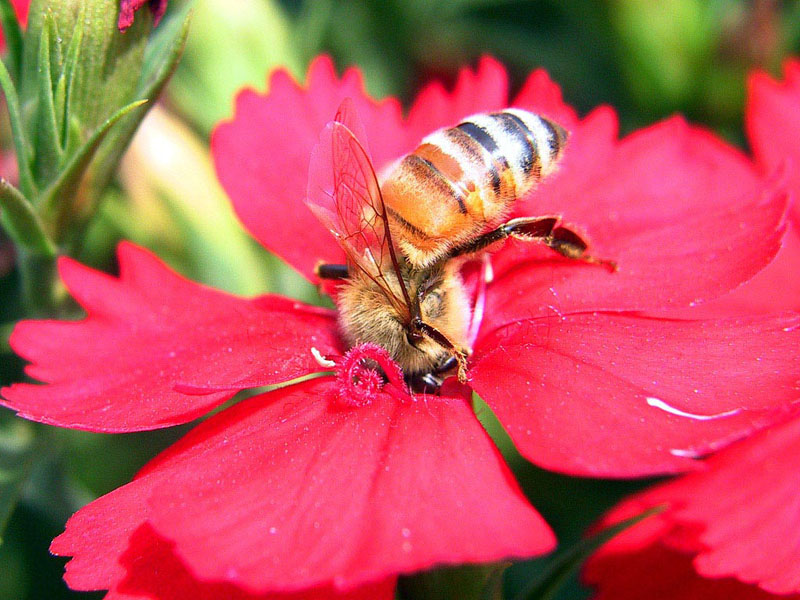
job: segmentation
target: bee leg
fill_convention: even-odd
[[[445,373],[456,367],[459,363],[458,359],[453,355],[451,355],[434,369],[433,374],[440,374]]]
[[[349,274],[347,265],[319,263],[315,268],[315,274],[321,279],[328,279],[332,280],[343,279],[348,279]]]
[[[617,271],[617,264],[613,261],[594,257],[586,254],[588,243],[576,232],[562,224],[560,217],[548,216],[546,217],[526,217],[513,219],[467,243],[454,249],[450,252],[450,257],[476,252],[485,248],[498,241],[511,237],[527,241],[534,241],[542,243],[565,257],[586,262],[605,266],[613,271]]]
[[[457,367],[457,375],[459,382],[466,383],[468,379],[467,376],[467,354],[472,352],[470,351],[456,351],[456,354],[452,355],[441,364],[433,372],[438,375],[443,374]]]
[[[507,229],[509,236],[524,240],[539,241],[565,257],[607,267],[613,272],[618,268],[615,261],[599,258],[586,254],[588,243],[577,233],[568,227],[562,224],[558,217],[545,217],[541,218],[520,218],[509,221],[502,226]]]
[[[435,374],[433,373],[426,373],[424,374],[418,374],[410,378],[409,385],[414,392],[421,393],[438,393],[443,383],[443,379]]]
[[[435,393],[439,390],[443,383],[444,379],[443,375],[455,368],[460,366],[460,359],[451,354],[447,359],[435,367],[433,371],[426,373],[419,373],[412,375],[407,378],[407,382],[410,388],[416,392]]]

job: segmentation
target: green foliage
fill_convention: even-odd
[[[191,32],[187,40],[186,57],[177,70],[171,86],[171,94],[180,109],[204,134],[208,134],[218,121],[231,115],[234,96],[239,89],[248,86],[264,90],[267,72],[278,66],[285,66],[297,76],[302,76],[301,63],[294,49],[292,30],[284,12],[277,3],[263,0],[237,0],[236,9],[232,11],[229,3],[212,0],[198,0],[194,5]]]
[[[502,585],[503,573],[510,563],[498,563],[482,565],[467,565],[455,567],[444,567],[401,578],[398,583],[398,594],[402,599],[417,600],[448,600],[455,598],[462,600],[502,600]]]
[[[34,434],[34,428],[32,424],[19,420],[0,422],[0,532],[4,527],[14,506],[22,492],[22,488],[42,453],[41,439]]]
[[[547,564],[543,571],[527,583],[523,591],[513,598],[516,600],[553,600],[562,590],[566,581],[577,574],[582,565],[599,548],[618,534],[647,518],[662,511],[662,508],[655,508],[638,515],[581,540],[549,557]]]
[[[19,172],[19,189],[4,181],[0,194],[3,210],[2,225],[11,239],[26,252],[20,253],[19,266],[22,275],[24,299],[31,314],[54,314],[62,297],[53,290],[58,287],[53,268],[43,263],[60,253],[73,254],[80,248],[86,229],[130,139],[147,111],[138,107],[157,96],[178,62],[189,27],[185,13],[173,15],[149,46],[152,23],[146,11],[124,35],[116,29],[117,1],[109,0],[48,2],[33,0],[25,34],[15,41],[19,28],[7,3],[0,4],[0,18],[12,41],[9,63],[15,76],[0,66],[0,83],[7,102]]]
[[[57,251],[55,245],[47,236],[40,218],[36,211],[29,201],[6,179],[0,178],[0,220],[13,241],[22,249],[47,257],[54,257]]]

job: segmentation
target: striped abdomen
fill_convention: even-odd
[[[445,254],[449,248],[472,237],[507,214],[512,202],[526,193],[542,178],[554,170],[566,142],[567,133],[562,127],[538,115],[519,109],[509,109],[499,112],[474,115],[453,128],[439,130],[426,137],[419,146],[396,165],[383,183],[382,190],[391,221],[393,235],[396,243],[413,264],[420,267],[430,264]]]

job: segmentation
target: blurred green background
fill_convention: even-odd
[[[473,65],[481,54],[491,53],[508,67],[515,91],[532,69],[544,66],[562,87],[567,101],[584,113],[601,103],[617,108],[624,133],[679,111],[743,147],[742,120],[746,72],[757,66],[778,75],[785,56],[800,53],[800,2],[716,0],[631,0],[581,1],[456,0],[437,2],[418,0],[335,1],[197,0],[185,55],[158,108],[151,112],[106,195],[79,259],[111,271],[116,240],[128,238],[155,250],[186,276],[238,293],[251,294],[269,290],[317,301],[316,292],[242,233],[215,181],[208,151],[207,136],[217,121],[231,114],[233,93],[245,84],[264,91],[268,70],[284,65],[301,80],[308,62],[318,53],[331,53],[340,69],[357,64],[364,72],[368,90],[377,97],[396,95],[407,105],[419,87],[433,77],[452,83],[460,66]],[[185,432],[187,427],[149,433],[111,436],[30,426],[0,408],[0,522],[9,519],[0,547],[0,600],[102,597],[69,592],[61,581],[64,560],[49,556],[46,548],[71,513],[86,502],[128,481],[142,464]],[[642,483],[579,480],[546,473],[522,461],[487,414],[487,424],[510,459],[525,490],[568,547],[604,509]],[[14,321],[25,317],[11,245],[0,235],[0,324],[4,341]],[[512,567],[505,585],[510,598],[547,566],[548,558]],[[21,362],[0,345],[0,384],[21,380]],[[556,597],[582,597],[574,579]],[[185,10],[187,2],[170,1],[170,12]],[[7,123],[0,134],[8,138]]]

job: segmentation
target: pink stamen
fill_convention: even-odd
[[[402,370],[383,347],[372,343],[365,343],[356,346],[349,350],[337,363],[336,369],[339,386],[337,393],[337,399],[343,404],[350,406],[362,406],[370,403],[377,398],[378,394],[383,391],[400,400],[408,401],[412,397],[405,383]],[[383,371],[383,375],[374,367],[375,363]],[[388,382],[384,381],[384,374]]]

